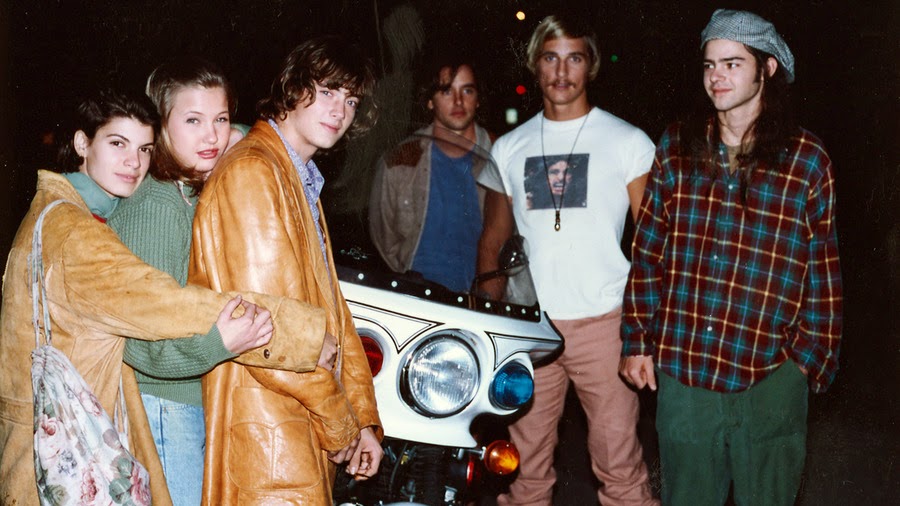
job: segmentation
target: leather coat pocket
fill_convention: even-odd
[[[308,412],[294,400],[262,388],[248,387],[237,387],[234,392],[229,440],[227,449],[228,477],[240,489],[306,489],[317,486],[324,479],[320,461],[320,453],[309,420]]]

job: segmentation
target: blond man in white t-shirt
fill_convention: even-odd
[[[551,505],[554,481],[553,456],[568,385],[571,380],[589,420],[588,446],[595,475],[602,483],[597,495],[602,504],[659,504],[652,495],[636,432],[639,409],[637,396],[616,373],[622,344],[619,333],[623,292],[630,266],[620,247],[627,212],[637,213],[654,153],[654,145],[641,130],[589,103],[586,88],[599,69],[599,53],[594,35],[575,23],[552,16],[541,22],[528,45],[528,63],[543,93],[543,111],[497,141],[491,150],[498,168],[481,172],[478,182],[491,190],[486,198],[484,233],[479,248],[479,273],[495,270],[498,251],[511,232],[513,219],[529,247],[530,267],[539,301],[565,339],[565,350],[555,361],[535,370],[535,396],[530,410],[510,427],[511,438],[521,452],[521,468],[508,493],[498,497],[498,504]],[[504,279],[483,282],[478,288],[482,294],[497,299],[504,293]]]

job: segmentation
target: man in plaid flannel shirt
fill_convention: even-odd
[[[703,82],[711,107],[692,122],[672,124],[661,137],[640,211],[633,246],[633,263],[625,293],[622,331],[624,343],[619,373],[637,388],[659,389],[657,417],[661,456],[663,504],[724,504],[732,485],[736,504],[794,504],[804,466],[808,388],[821,393],[830,385],[838,368],[842,294],[835,219],[832,165],[819,139],[793,123],[786,103],[786,87],[794,78],[794,56],[770,23],[749,12],[717,10],[702,34]]]

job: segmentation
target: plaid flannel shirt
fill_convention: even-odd
[[[743,391],[760,381],[789,359],[807,369],[811,388],[818,393],[827,389],[837,370],[842,321],[842,293],[834,209],[834,186],[831,162],[818,138],[804,130],[794,137],[779,169],[757,176],[747,185],[745,202],[742,206],[739,171],[730,174],[726,147],[719,142],[716,178],[694,170],[689,148],[680,149],[682,126],[672,125],[660,139],[638,220],[632,250],[632,267],[625,293],[622,332],[624,343],[622,356],[652,355],[658,368],[685,384],[721,392]]]

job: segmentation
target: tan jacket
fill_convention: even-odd
[[[204,475],[203,505],[297,504],[331,506],[331,490],[335,471],[324,450],[340,450],[356,437],[361,427],[373,426],[380,432],[371,373],[348,307],[339,287],[327,233],[328,266],[324,260],[312,216],[299,177],[277,133],[265,122],[259,121],[243,140],[225,154],[201,195],[196,211],[189,281],[219,290],[243,289],[293,297],[325,310],[327,327],[312,326],[295,330],[321,340],[326,329],[342,345],[335,374],[320,368],[304,374],[265,370],[226,362],[203,377],[207,427],[207,448]],[[319,225],[327,231],[323,217]]]
[[[229,297],[197,287],[181,287],[172,277],[145,264],[128,250],[109,227],[95,220],[75,189],[60,175],[41,170],[36,194],[14,240],[3,279],[3,301],[0,313],[0,499],[0,504],[39,505],[33,461],[33,416],[30,355],[35,346],[28,264],[35,218],[52,200],[63,199],[74,204],[55,207],[44,220],[43,255],[54,347],[65,353],[87,382],[109,415],[113,415],[121,376],[123,381],[132,451],[150,472],[153,504],[171,504],[133,372],[122,361],[126,337],[150,340],[183,337],[209,331]],[[315,314],[299,302],[249,294],[246,298],[267,306],[275,317],[276,337],[266,348],[244,358],[251,363],[283,366],[300,371],[313,369],[320,353],[321,339],[309,342],[290,341],[284,329],[324,322],[324,311]]]
[[[385,262],[393,271],[403,273],[411,269],[420,241],[428,209],[431,167],[431,153],[433,141],[433,124],[417,131],[379,159],[370,195],[369,210],[369,232],[372,240]],[[492,145],[491,134],[476,124],[475,161],[472,168],[472,176],[476,180],[486,163],[490,163],[489,153]],[[478,185],[479,204],[482,212],[486,190]]]

